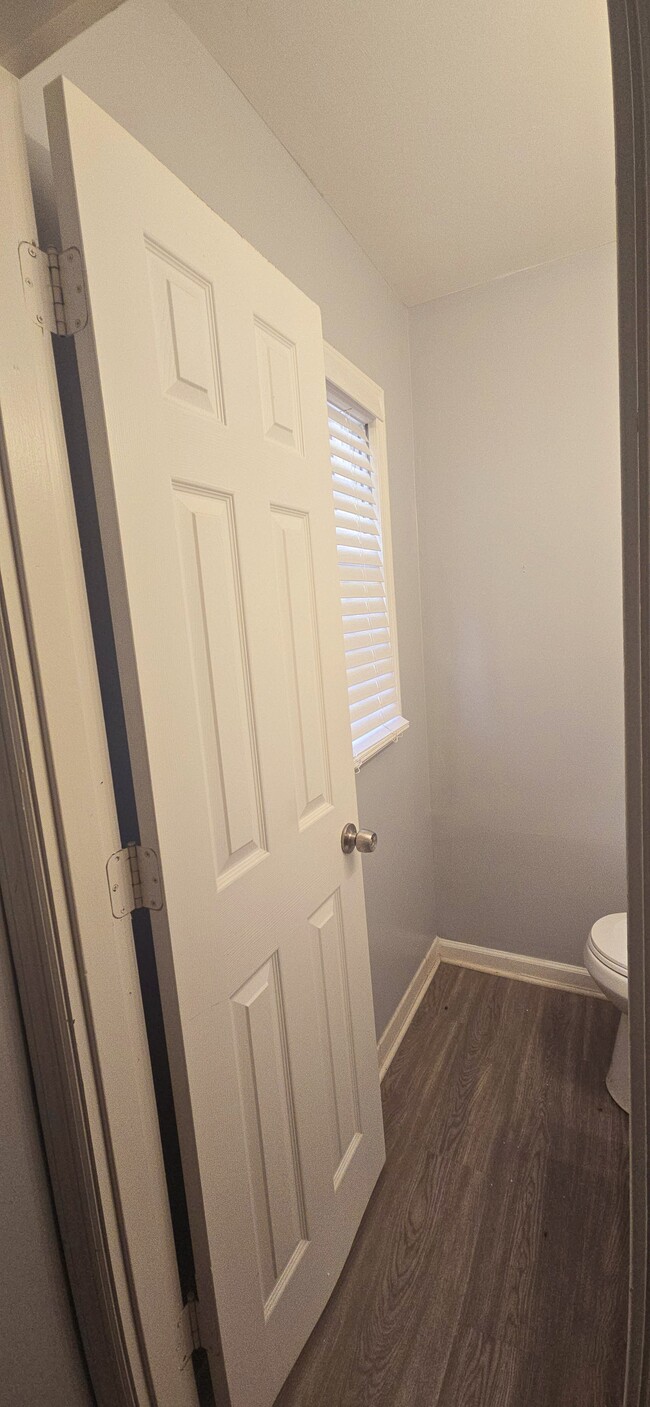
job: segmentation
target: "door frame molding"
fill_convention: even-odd
[[[28,320],[17,253],[20,241],[36,239],[17,81],[0,68],[0,181],[4,194],[5,237],[0,246],[0,556],[0,878],[62,1247],[87,1364],[99,1407],[197,1407],[189,1317],[183,1311],[130,918],[113,918],[105,866],[120,841],[50,334]]]
[[[625,1407],[647,1407],[650,1402],[649,1282],[650,1058],[647,1035],[650,1025],[650,964],[645,957],[650,939],[650,339],[650,15],[646,0],[608,0],[612,60],[617,182],[618,282],[624,624],[629,987],[631,1066],[630,1302]]]
[[[110,1256],[96,1176],[91,1133],[74,1034],[76,1024],[59,948],[59,938],[34,775],[41,770],[40,739],[32,727],[35,696],[27,670],[26,640],[13,582],[7,580],[14,562],[7,568],[7,513],[3,502],[0,538],[3,566],[3,598],[0,602],[0,888],[25,1029],[45,1151],[67,1271],[89,1375],[99,1403],[132,1407],[137,1401],[113,1283]]]

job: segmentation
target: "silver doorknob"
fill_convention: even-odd
[[[348,823],[343,829],[341,837],[341,846],[344,853],[349,854],[356,849],[362,853],[373,853],[377,846],[377,835],[374,831],[362,830],[358,831],[354,823]]]

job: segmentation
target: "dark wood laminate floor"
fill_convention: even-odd
[[[628,1203],[627,1118],[609,1098],[604,1082],[618,1017],[609,1003],[449,966],[441,966],[383,1083],[387,1161],[341,1278],[324,1313],[276,1402],[276,1407],[620,1407],[623,1391],[626,1331]]]

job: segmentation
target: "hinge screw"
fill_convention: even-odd
[[[25,279],[26,286],[31,287],[32,287],[32,281],[29,277]]]
[[[29,245],[31,246],[28,246],[28,250],[30,257],[35,258],[36,256],[36,249],[33,245]]]

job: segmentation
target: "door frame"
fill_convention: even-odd
[[[83,1348],[98,1407],[197,1407],[189,1316],[182,1305],[147,1041],[130,920],[112,917],[106,860],[121,847],[50,335],[28,317],[18,257],[19,242],[37,240],[16,78],[0,68],[0,184],[4,192],[4,236],[0,249],[0,648],[0,880],[62,1248]]]
[[[647,1407],[650,1402],[649,1280],[650,1096],[650,1053],[647,1036],[650,1025],[650,961],[645,957],[650,939],[650,305],[650,15],[646,0],[608,0],[612,61],[617,183],[618,293],[624,620],[629,999],[631,1068],[630,1293],[625,1407]]]

